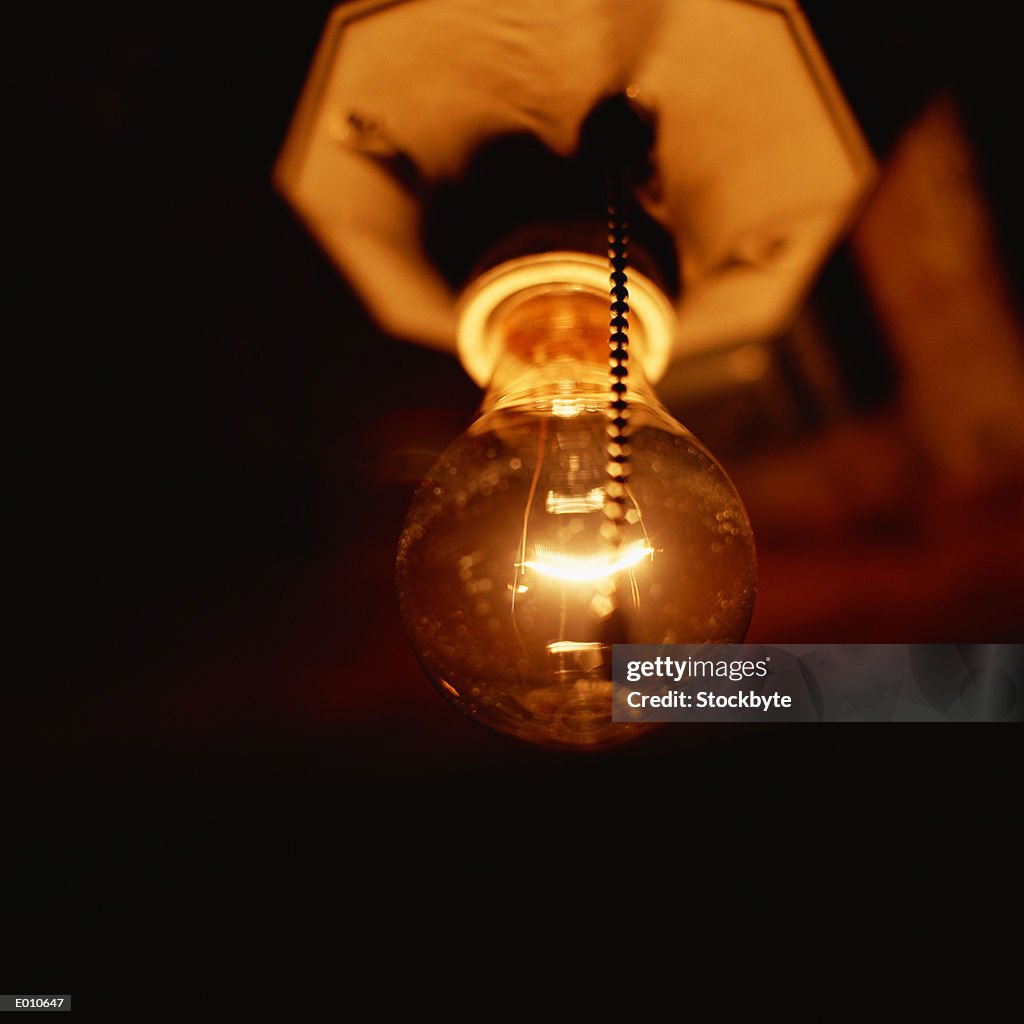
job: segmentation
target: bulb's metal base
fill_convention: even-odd
[[[457,353],[468,374],[483,388],[489,383],[498,360],[507,347],[507,334],[501,322],[511,306],[546,294],[573,297],[595,296],[600,320],[598,326],[601,360],[607,360],[608,262],[592,255],[574,252],[554,252],[522,257],[499,264],[473,281],[460,297],[457,307]],[[663,375],[671,357],[676,327],[675,311],[663,292],[647,278],[631,268],[629,276],[630,329],[631,353],[650,382],[655,382]],[[558,331],[557,318],[553,318],[549,330]]]

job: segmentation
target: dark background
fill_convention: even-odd
[[[40,924],[36,911],[90,894],[91,920],[115,911],[131,928],[182,926],[182,905],[211,921],[248,921],[258,933],[273,912],[297,923],[307,911],[376,943],[400,933],[427,943],[457,922],[454,962],[488,954],[473,938],[497,928],[507,941],[488,963],[498,985],[514,967],[521,986],[542,991],[568,960],[597,971],[656,926],[697,945],[783,962],[772,936],[783,919],[804,933],[790,967],[820,975],[829,957],[812,939],[838,923],[871,930],[882,961],[911,947],[940,963],[995,928],[1016,874],[1012,730],[998,728],[833,730],[671,727],[640,747],[582,759],[525,748],[471,727],[432,692],[404,642],[392,587],[393,551],[417,473],[465,424],[479,395],[452,359],[384,338],[270,186],[270,172],[330,4],[203,8],[102,3],[39,6],[8,24],[5,66],[7,221],[4,267],[11,498],[8,646],[15,655],[3,699],[4,858],[15,901],[41,945],[57,965],[77,939]],[[951,13],[930,4],[812,4],[804,6],[874,148],[883,159],[927,98],[942,88],[956,96],[975,147],[1007,274],[1019,296],[1022,264],[1013,40],[991,6]],[[1020,640],[1020,607],[989,591],[921,619],[834,624],[827,635],[772,637],[780,642],[857,640],[952,641]],[[847,360],[851,404],[885,402],[900,386],[882,352]],[[845,250],[813,301],[839,321],[867,315]],[[647,872],[684,875],[657,895],[639,880]],[[969,994],[982,984],[954,971],[949,984]]]

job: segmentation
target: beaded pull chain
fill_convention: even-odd
[[[622,524],[626,516],[630,467],[628,380],[629,343],[628,339],[629,313],[626,269],[628,261],[628,224],[622,180],[616,176],[610,183],[608,205],[608,253],[610,269],[610,310],[609,359],[610,399],[607,409],[607,477],[604,509],[607,520],[603,533],[614,551],[622,544]]]

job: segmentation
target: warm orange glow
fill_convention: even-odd
[[[636,565],[643,559],[653,555],[653,549],[642,542],[635,542],[616,556],[611,553],[599,555],[579,555],[549,551],[541,545],[537,544],[535,559],[524,562],[523,566],[545,576],[571,582],[591,582],[608,577]]]

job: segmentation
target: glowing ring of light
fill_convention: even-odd
[[[485,388],[490,380],[498,354],[497,347],[488,330],[488,319],[503,301],[523,290],[543,285],[573,285],[608,297],[608,262],[585,252],[559,251],[520,257],[500,264],[473,281],[463,293],[457,305],[457,351],[462,365],[477,384]],[[644,345],[637,354],[648,379],[653,383],[660,379],[668,366],[673,348],[676,325],[675,311],[665,295],[649,278],[631,268],[627,270],[630,313],[644,333]]]

